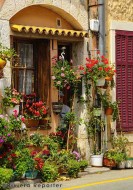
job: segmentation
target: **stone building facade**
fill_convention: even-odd
[[[45,75],[41,74],[41,82],[42,86],[38,86],[38,90],[40,94],[40,97],[45,98],[43,94],[46,94],[45,89],[43,86],[45,86],[47,90],[48,97],[45,101],[51,106],[51,102],[57,101],[58,97],[58,92],[52,84],[51,77],[50,78],[51,71],[52,57],[58,54],[61,47],[66,46],[68,53],[68,57],[73,59],[74,65],[85,63],[85,59],[88,55],[87,47],[88,39],[88,16],[87,1],[79,0],[26,0],[2,0],[0,3],[0,40],[3,45],[8,47],[12,47],[16,46],[21,51],[22,44],[26,48],[28,43],[28,47],[33,47],[31,45],[41,43],[38,47],[42,49],[41,47],[46,48],[44,52],[46,59],[45,64],[49,63],[49,76],[47,77],[48,71],[44,67],[43,73],[47,74]],[[78,146],[81,150],[82,157],[89,158],[89,148],[86,129],[85,130],[85,126],[79,126],[78,132]],[[12,83],[13,69],[16,69],[9,62],[4,69],[4,76],[8,82],[8,85],[12,84],[17,85],[16,80]],[[55,114],[51,111],[52,130],[47,132],[55,131],[58,124],[59,116]],[[83,116],[85,109],[82,109],[79,114]],[[39,72],[42,74],[43,64]],[[47,82],[44,82],[43,78],[47,79]],[[33,50],[28,51],[31,53]],[[33,87],[31,85],[29,89]],[[46,85],[49,84],[49,86]]]

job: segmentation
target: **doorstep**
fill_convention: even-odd
[[[111,169],[107,167],[95,167],[89,166],[84,170],[86,171],[80,172],[79,173],[79,177],[81,177],[85,175],[92,174],[101,173],[110,171]]]

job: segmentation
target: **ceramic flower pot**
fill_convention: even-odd
[[[103,155],[101,154],[99,155],[92,155],[91,158],[91,165],[94,166],[103,166]]]
[[[0,69],[3,69],[6,65],[6,61],[1,58],[0,59]]]
[[[26,172],[25,173],[25,177],[28,179],[33,179],[37,178],[38,172],[37,170],[32,170],[34,171],[30,170]]]
[[[105,82],[105,78],[101,78],[100,80],[99,78],[96,84],[96,86],[104,86]]]
[[[16,107],[6,107],[6,112],[8,115],[9,116],[14,115],[14,111],[17,110],[17,114],[19,114],[19,105],[14,106]]]

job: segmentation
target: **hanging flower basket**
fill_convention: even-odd
[[[96,86],[104,86],[105,82],[105,78],[100,78],[102,79],[98,79],[97,83],[96,81]]]
[[[52,104],[53,112],[59,114],[61,112],[63,105],[63,103],[59,102],[52,102]]]
[[[111,108],[106,108],[105,111],[105,115],[112,115],[113,111],[113,109]]]

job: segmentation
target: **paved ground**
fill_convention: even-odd
[[[84,184],[96,184],[106,181],[104,180],[108,180],[109,182],[117,179],[119,180],[120,178],[124,180],[124,179],[132,177],[133,180],[133,169],[115,170],[110,170],[109,168],[99,167],[88,167],[85,172],[83,172],[79,174],[79,178],[67,180],[68,181],[63,181],[64,178],[62,178],[62,181],[57,181],[53,183],[40,183],[40,181],[34,180],[24,180],[20,182],[17,182],[10,184],[10,189],[15,190],[41,190],[39,189],[48,190],[63,190],[78,189],[78,188],[80,185],[82,190],[82,184],[84,187]],[[74,188],[70,188],[74,186],[76,187]]]

